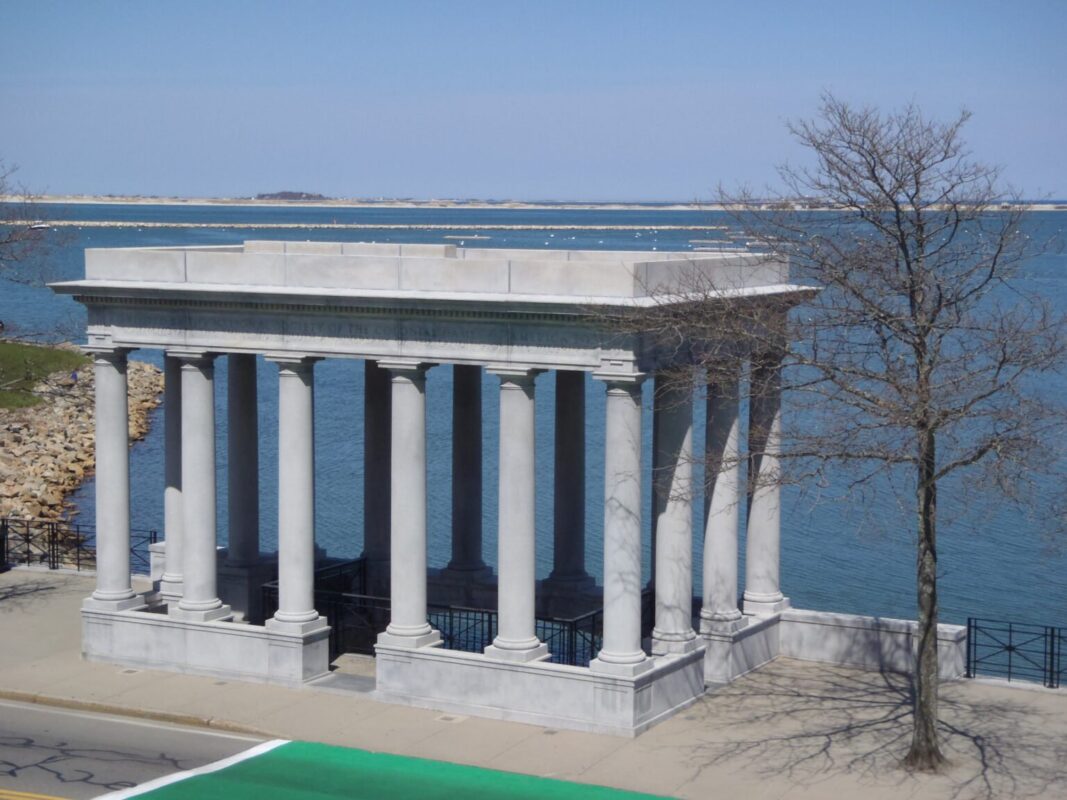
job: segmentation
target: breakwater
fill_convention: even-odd
[[[66,499],[94,469],[94,390],[93,371],[91,366],[73,373],[64,371],[47,376],[34,387],[33,392],[43,402],[27,408],[0,409],[0,517],[30,518],[56,520],[68,517],[74,510]],[[156,367],[144,362],[130,360],[128,368],[130,425],[130,441],[144,438],[149,428],[148,414],[160,403],[163,384],[162,372]]]
[[[265,229],[296,230],[350,230],[449,231],[487,230],[504,231],[637,231],[704,231],[721,229],[722,226],[699,225],[587,225],[549,224],[490,224],[376,223],[349,223],[327,222],[310,223],[268,222],[243,223],[237,222],[211,222],[103,220],[52,220],[45,224],[53,228],[68,228],[197,229],[254,230]]]

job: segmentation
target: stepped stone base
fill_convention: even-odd
[[[319,629],[301,633],[269,629],[261,626],[225,621],[197,621],[177,619],[142,605],[139,609],[116,611],[82,608],[82,652],[85,659],[129,666],[293,686],[297,686],[329,673],[328,644],[329,628],[324,621]]]
[[[728,683],[778,656],[890,672],[909,674],[913,672],[917,638],[917,623],[913,621],[797,609],[788,609],[768,617],[748,617],[748,625],[734,631],[707,631],[700,634],[705,646],[705,680],[710,686]],[[938,629],[939,674],[942,680],[958,679],[964,675],[966,664],[966,627],[953,625],[940,625]]]
[[[703,648],[685,655],[654,658],[652,668],[636,676],[604,674],[585,668],[554,664],[542,661],[522,662],[495,660],[482,654],[445,650],[435,647],[409,649],[377,645],[377,698],[385,701],[485,717],[530,723],[551,727],[633,737],[689,705],[704,693]]]

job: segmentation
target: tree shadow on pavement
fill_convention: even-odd
[[[846,775],[869,786],[893,787],[909,795],[960,798],[1067,797],[1067,696],[963,681],[941,684],[941,746],[951,765],[940,775],[912,774],[900,767],[911,738],[912,683],[908,676],[779,659],[713,693],[684,714],[692,764],[698,768],[735,769],[786,780],[791,785],[811,786]]]
[[[14,606],[24,605],[29,599],[48,593],[55,592],[58,588],[54,582],[47,583],[39,581],[31,581],[13,584],[0,585],[0,607],[5,610],[9,610]]]

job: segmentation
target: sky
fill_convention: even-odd
[[[0,160],[18,166],[19,181],[34,192],[238,197],[289,189],[345,197],[377,197],[687,201],[709,199],[718,186],[776,189],[776,164],[803,164],[808,156],[790,137],[785,123],[814,116],[824,91],[855,104],[891,110],[913,100],[930,116],[948,120],[965,108],[974,113],[964,135],[979,160],[1002,166],[1006,180],[1029,198],[1067,198],[1067,0],[918,0],[777,2],[491,1],[272,2],[268,0],[104,1],[0,0]]]

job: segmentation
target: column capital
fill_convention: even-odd
[[[411,378],[420,377],[424,377],[427,370],[435,365],[430,363],[418,361],[413,359],[385,359],[376,361],[379,368],[388,370],[393,378],[400,377],[406,377]]]
[[[629,372],[608,367],[592,372],[592,378],[606,384],[609,391],[613,389],[624,388],[628,390],[634,387],[640,387],[648,374],[641,372]]]
[[[533,378],[545,371],[544,369],[520,365],[507,365],[505,366],[489,366],[485,368],[486,373],[498,376],[503,379],[508,377],[517,378],[529,377]]]
[[[164,355],[180,359],[182,363],[183,368],[187,365],[201,366],[212,365],[218,353],[201,348],[183,348],[179,349],[166,349]]]
[[[79,347],[82,352],[92,358],[94,362],[99,361],[104,361],[112,363],[124,363],[126,360],[131,348],[118,347],[104,344],[94,344],[90,343]]]
[[[263,354],[264,360],[269,362],[274,363],[283,368],[287,367],[297,369],[304,367],[311,367],[317,362],[323,360],[322,357],[305,355],[292,353],[268,353]]]
[[[528,392],[533,390],[536,377],[544,370],[529,368],[513,367],[486,368],[486,372],[499,378],[501,390],[510,389],[522,390]]]

